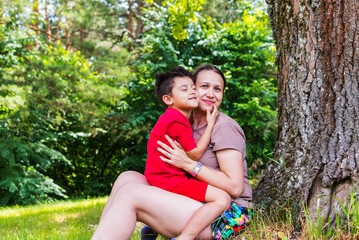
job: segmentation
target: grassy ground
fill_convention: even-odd
[[[49,239],[54,240],[86,240],[90,239],[99,221],[99,219],[107,198],[95,198],[97,199],[77,200],[72,200],[22,207],[10,207],[0,208],[0,240],[40,240],[45,240]],[[294,230],[291,216],[290,209],[284,210],[285,214],[273,214],[269,215],[257,212],[250,226],[239,236],[234,240],[267,239],[289,240]],[[359,215],[359,207],[358,202],[356,199],[350,214],[350,231],[342,231],[342,229],[337,229],[329,235],[323,235],[320,227],[317,229],[308,223],[302,226],[303,230],[301,234],[303,234],[296,239],[359,239],[359,225],[358,221]],[[131,239],[137,240],[140,239],[139,229],[144,225],[138,222],[138,227]],[[158,240],[165,240],[163,237]],[[349,218],[349,210],[347,213]]]
[[[72,239],[77,240],[86,239],[90,239],[98,221],[107,198],[99,198],[97,199],[64,201],[24,207],[12,207],[0,208],[0,239],[3,240],[7,239],[18,240],[28,239],[29,240],[50,239],[55,240]]]

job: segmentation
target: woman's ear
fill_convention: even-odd
[[[167,105],[169,106],[173,104],[173,102],[172,98],[168,95],[164,95],[162,98],[163,102]]]

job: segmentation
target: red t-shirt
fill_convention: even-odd
[[[147,150],[148,155],[146,163],[145,175],[147,180],[151,185],[159,187],[166,190],[188,196],[187,193],[189,186],[195,188],[201,188],[200,193],[200,197],[189,196],[197,200],[204,198],[206,190],[208,184],[195,179],[189,179],[188,180],[187,173],[183,170],[166,163],[159,158],[162,154],[157,151],[158,146],[157,141],[160,140],[170,146],[169,142],[165,139],[165,135],[167,135],[181,144],[182,148],[187,152],[193,150],[196,146],[196,145],[190,123],[187,117],[177,110],[173,108],[168,107],[163,115],[160,116],[156,124],[152,130],[148,141]],[[196,183],[192,182],[193,180],[200,183]],[[191,185],[187,182],[191,180]],[[191,195],[193,190],[188,194]]]

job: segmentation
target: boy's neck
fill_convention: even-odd
[[[207,119],[206,117],[207,113],[199,110],[198,109],[194,109],[192,112],[193,123],[192,125],[194,129],[197,129],[202,127],[207,124]]]
[[[174,106],[168,106],[168,108],[172,108],[175,109],[180,112],[185,116],[188,118],[190,117],[190,113],[191,111],[180,109],[179,109]]]

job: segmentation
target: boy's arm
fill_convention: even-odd
[[[202,156],[208,145],[210,141],[211,134],[215,124],[217,115],[218,115],[218,111],[215,105],[212,111],[212,113],[208,108],[207,113],[207,126],[204,132],[196,143],[196,148],[190,151],[186,152],[189,157],[195,161],[198,161]]]

